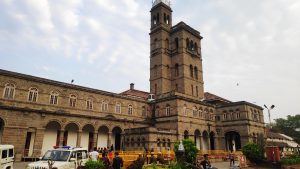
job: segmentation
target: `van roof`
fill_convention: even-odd
[[[12,145],[0,145],[0,149],[10,148],[14,148],[14,146]]]

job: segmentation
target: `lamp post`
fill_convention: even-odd
[[[272,129],[271,121],[270,112],[271,110],[275,108],[275,107],[276,106],[272,105],[268,108],[264,103],[264,107],[268,110],[268,114],[269,120],[270,129]],[[274,147],[273,141],[273,137],[271,136],[272,150],[272,156],[274,164],[275,162],[275,155],[274,149],[273,145]]]

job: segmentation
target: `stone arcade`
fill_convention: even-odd
[[[258,136],[265,136],[262,107],[244,101],[238,102],[233,102],[204,91],[202,66],[201,43],[202,38],[199,32],[183,22],[172,26],[172,11],[168,0],[156,0],[153,4],[151,11],[150,50],[150,92],[136,90],[131,83],[130,89],[119,94],[60,82],[4,70],[0,70],[0,144],[14,144],[16,151],[16,161],[24,157],[38,157],[54,145],[66,145],[88,147],[109,147],[113,145],[116,150],[137,150],[152,149],[156,151],[173,148],[174,142],[182,138],[191,138],[200,150],[239,150],[247,141],[256,141]]]

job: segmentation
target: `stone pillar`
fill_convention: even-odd
[[[59,137],[59,146],[62,146],[63,144],[64,136],[64,132],[66,131],[63,130],[58,131],[60,132]]]
[[[200,146],[200,150],[204,150],[203,149],[202,141],[203,143],[202,138],[203,138],[200,134],[199,136],[199,140],[200,144],[199,142]]]
[[[107,139],[107,145],[108,147],[111,146],[112,142],[111,140],[112,138],[112,132],[108,132],[108,139],[107,137],[108,141]]]
[[[35,138],[33,149],[33,156],[35,157],[39,157],[43,155],[44,154],[41,154],[42,147],[43,143],[44,137],[45,128],[37,128]]]
[[[79,147],[81,146],[81,142],[82,130],[79,130],[77,133],[77,141],[76,146]]]
[[[97,142],[98,138],[96,137],[98,137],[98,133],[96,132],[94,132],[93,135],[93,143],[92,147],[95,148],[93,147],[97,147]]]

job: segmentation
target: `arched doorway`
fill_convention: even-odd
[[[200,139],[200,132],[197,128],[197,130],[195,130],[194,137],[194,141],[196,146],[199,151],[200,149],[200,142],[201,144]]]
[[[225,135],[225,140],[226,150],[229,151],[235,151],[241,149],[241,145],[240,134],[238,132],[232,131],[228,131],[230,132],[226,132]]]
[[[1,117],[0,119],[0,143],[1,145],[2,141],[3,132],[5,124],[3,119]]]
[[[101,147],[105,148],[103,147],[108,147],[108,134],[109,130],[108,127],[104,126],[101,126],[98,130],[98,141],[97,146],[103,148]]]
[[[207,131],[203,131],[202,137],[203,135],[202,139],[203,137],[203,143],[202,141],[203,145],[202,148],[203,146],[203,150],[208,150],[209,148],[209,135]]]
[[[48,149],[53,148],[53,146],[59,145],[59,141],[60,135],[61,126],[58,122],[54,121],[52,121],[47,124],[45,129],[43,142],[41,154],[44,154]]]
[[[215,150],[215,136],[214,132],[210,132],[210,150]]]
[[[120,150],[121,146],[121,137],[122,129],[119,127],[114,127],[112,131],[112,139],[111,143],[113,144],[114,150]]]
[[[70,123],[66,125],[64,134],[63,145],[74,146],[74,148],[77,144],[77,135],[79,128],[77,124],[73,123]]]
[[[86,125],[82,128],[81,145],[81,147],[89,148],[87,149],[90,151],[94,148],[92,147],[97,145],[93,145],[94,134],[94,130],[95,131],[93,126],[90,124],[88,124]]]
[[[186,129],[184,132],[184,139],[188,139],[189,137],[189,133]]]

